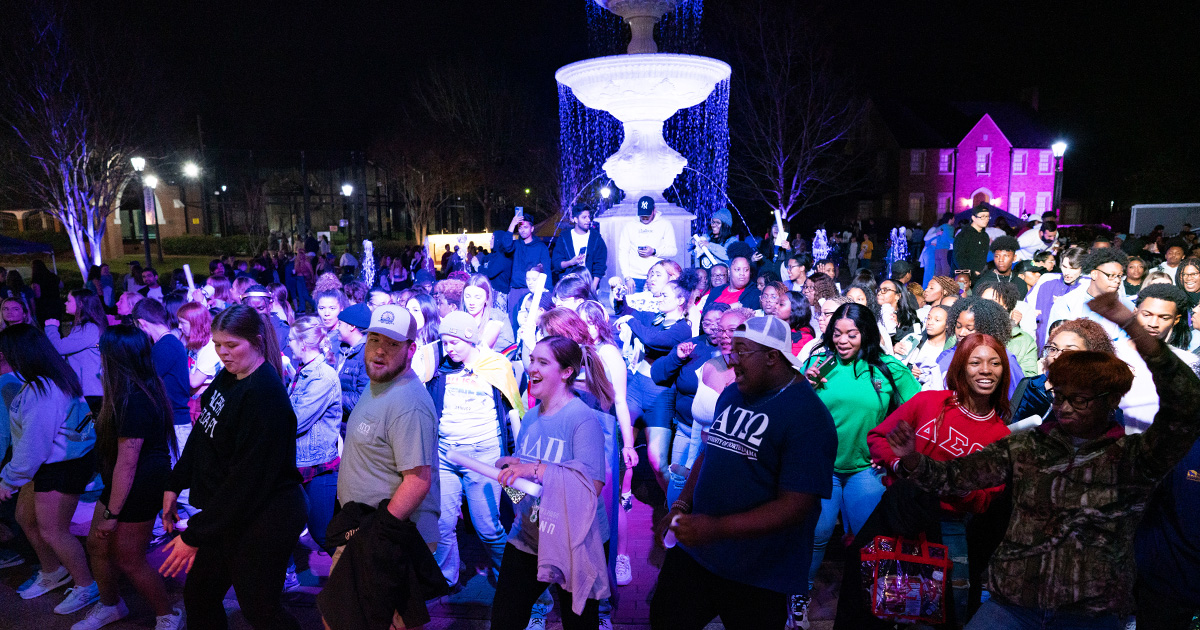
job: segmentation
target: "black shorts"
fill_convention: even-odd
[[[160,474],[148,474],[135,477],[130,491],[120,511],[117,521],[121,523],[141,523],[153,520],[161,511],[163,503],[163,497],[167,484],[167,478],[170,472],[168,468]],[[111,487],[106,486],[102,492],[100,499],[103,504],[110,507]]]
[[[94,450],[76,459],[42,465],[35,474],[33,480],[33,488],[35,492],[59,492],[64,494],[79,495],[83,494],[87,486],[94,476],[96,471]]]

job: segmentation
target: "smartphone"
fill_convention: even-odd
[[[818,365],[818,382],[822,379],[826,379],[836,364],[837,360],[836,355],[830,354]]]
[[[579,255],[586,255],[587,249],[586,245],[585,247],[580,248],[579,253]]]
[[[524,215],[524,211],[522,206],[516,206],[514,212],[516,217],[523,217]]]

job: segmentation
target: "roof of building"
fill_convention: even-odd
[[[989,116],[1009,141],[1017,148],[1034,148],[1049,147],[1054,138],[1037,120],[1037,112],[1026,104],[1011,102],[904,102],[879,100],[875,102],[880,115],[902,148],[948,148],[957,146],[985,114]]]

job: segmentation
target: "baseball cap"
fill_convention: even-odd
[[[404,308],[396,305],[379,306],[372,314],[370,320],[370,326],[365,332],[370,333],[375,332],[386,336],[396,341],[408,341],[416,339],[417,327],[412,315]]]
[[[893,262],[891,274],[892,278],[898,278],[912,272],[912,268],[911,264],[903,260]]]
[[[1025,260],[1018,263],[1014,271],[1019,275],[1028,272],[1045,273],[1045,268],[1035,264],[1030,260]]]
[[[415,273],[414,279],[416,284],[432,283],[435,279],[434,275],[426,269],[423,269]]]
[[[475,344],[478,337],[477,326],[473,317],[464,311],[457,310],[450,313],[440,321],[439,330],[440,335],[450,335],[471,343]]]
[[[653,212],[655,207],[655,202],[653,198],[649,196],[643,196],[638,201],[638,217],[650,216]]]
[[[802,363],[797,356],[792,354],[791,332],[787,324],[774,316],[763,316],[748,319],[744,324],[744,331],[741,327],[732,334],[736,338],[743,338],[768,348],[777,350],[788,359],[794,369],[802,371]]]
[[[360,303],[349,306],[341,311],[338,316],[339,320],[349,324],[361,330],[367,329],[371,324],[371,312],[369,308],[366,304]]]

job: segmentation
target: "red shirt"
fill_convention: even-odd
[[[986,416],[976,416],[951,400],[955,393],[948,390],[919,392],[868,433],[867,441],[873,461],[893,473],[899,461],[885,438],[902,420],[914,427],[916,434],[916,450],[936,461],[948,461],[980,450],[989,444],[1010,435],[1010,431],[1003,420],[993,411]],[[942,509],[958,512],[985,512],[994,494],[1002,490],[1003,485],[992,488],[974,491],[962,497],[942,497]],[[884,483],[890,485],[890,479]]]
[[[715,303],[722,303],[731,305],[740,301],[740,297],[745,290],[745,286],[742,290],[731,291],[732,284],[725,287],[723,287],[720,293],[714,300]]]

